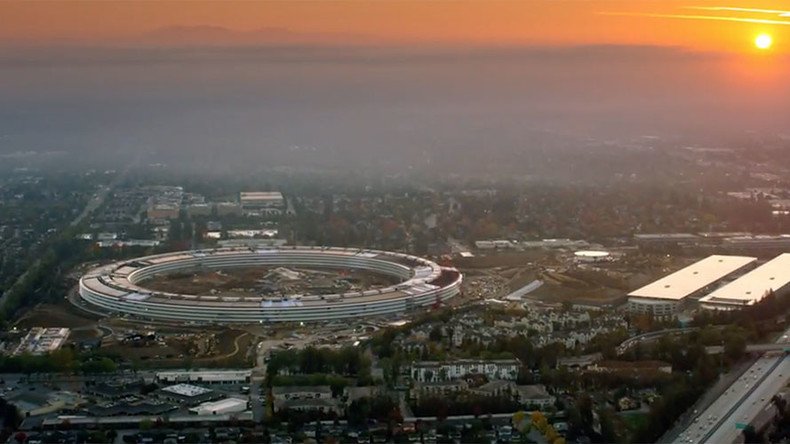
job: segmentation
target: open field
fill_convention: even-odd
[[[621,301],[625,297],[625,293],[619,290],[609,288],[583,289],[569,288],[565,286],[552,283],[544,283],[544,285],[529,294],[527,298],[547,303],[561,303],[566,302],[578,304],[600,305],[609,304],[613,304]]]
[[[469,268],[519,267],[523,267],[538,261],[542,263],[550,262],[553,254],[544,250],[536,249],[519,252],[500,252],[466,258],[460,257],[453,260],[454,265],[460,269]]]

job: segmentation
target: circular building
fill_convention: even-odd
[[[581,251],[575,251],[574,256],[575,260],[579,262],[596,262],[607,261],[611,259],[611,254],[606,251],[585,250]]]
[[[364,249],[296,246],[271,248],[223,248],[177,252],[148,256],[114,263],[91,270],[80,279],[79,294],[85,302],[107,311],[148,319],[219,323],[253,323],[295,321],[317,321],[391,314],[435,304],[459,294],[462,276],[457,270],[441,266],[431,261],[406,254]],[[277,295],[248,292],[241,294],[198,294],[176,293],[146,288],[146,281],[178,274],[237,269],[250,267],[291,267],[344,270],[359,270],[390,277],[398,283],[379,288],[323,294],[299,294]]]

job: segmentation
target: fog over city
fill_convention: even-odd
[[[0,0],[0,443],[210,444],[235,443],[605,444],[609,443],[722,444],[790,442],[790,0],[721,2],[710,0],[220,0]]]
[[[6,47],[0,50],[0,152],[7,158],[20,158],[25,153],[63,152],[70,161],[123,161],[142,155],[145,160],[202,169],[281,167],[395,171],[438,168],[445,172],[494,171],[537,174],[552,168],[560,175],[564,157],[594,156],[598,147],[638,143],[650,148],[660,140],[691,144],[722,143],[732,146],[752,129],[770,137],[790,134],[790,116],[785,112],[790,99],[786,55],[758,61],[741,55],[695,52],[681,48],[649,46],[505,47],[328,46],[284,44],[280,46],[80,47]]]

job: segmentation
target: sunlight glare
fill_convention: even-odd
[[[772,37],[767,34],[759,34],[755,39],[754,43],[757,48],[762,49],[767,49],[771,47],[773,42]]]

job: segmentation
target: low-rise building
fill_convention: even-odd
[[[339,413],[343,412],[338,402],[332,398],[332,392],[330,386],[279,386],[272,388],[272,395],[274,403],[273,407],[275,412],[283,410],[314,411]]]
[[[790,292],[790,253],[784,253],[726,285],[701,298],[699,302],[703,308],[718,309],[738,309],[759,303],[764,298],[772,294],[780,296]]]
[[[469,391],[472,393],[483,396],[511,396],[516,386],[514,382],[505,380],[494,380],[472,389]]]
[[[277,386],[272,388],[272,395],[275,401],[280,400],[307,399],[328,399],[332,398],[332,392],[330,386],[321,385],[319,386]]]
[[[263,216],[276,216],[282,214],[285,203],[282,193],[278,192],[266,191],[268,192],[241,192],[239,199],[244,215]]]
[[[180,205],[173,203],[154,203],[149,206],[147,210],[147,218],[150,220],[170,220],[177,219],[180,214]]]
[[[581,369],[585,369],[604,359],[601,353],[594,353],[576,357],[562,357],[557,359],[557,368]]]
[[[335,399],[329,399],[319,398],[317,399],[296,399],[281,401],[276,401],[274,407],[275,411],[289,410],[302,411],[315,411],[323,413],[333,413],[338,415],[342,414],[343,410],[339,404]]]
[[[240,204],[233,202],[219,202],[215,205],[217,216],[238,216],[242,215],[242,208]]]
[[[516,380],[521,363],[516,359],[488,360],[461,359],[463,360],[443,361],[425,361],[413,362],[411,370],[411,376],[415,381],[424,382],[430,382],[459,379],[465,376],[479,374],[484,375],[490,379]]]
[[[196,203],[198,204],[193,204],[186,207],[186,212],[189,217],[200,217],[211,216],[213,211],[213,205],[206,203]]]
[[[156,373],[156,381],[164,383],[181,383],[218,384],[247,384],[251,381],[252,370],[195,370],[193,371],[164,371]]]
[[[189,409],[190,413],[201,415],[218,415],[239,413],[248,410],[248,401],[242,399],[232,398],[227,398],[216,401],[202,403]]]
[[[133,396],[139,395],[143,386],[143,381],[134,381],[128,382],[120,381],[118,382],[101,382],[89,385],[87,385],[82,391],[87,394],[108,400],[115,400]]]
[[[514,387],[517,399],[521,404],[528,406],[537,406],[543,409],[552,405],[556,402],[556,398],[549,394],[545,386],[541,384],[537,384],[533,385],[522,385]]]
[[[112,403],[98,404],[91,405],[84,410],[91,416],[105,417],[118,416],[155,415],[162,415],[177,409],[177,407],[174,403],[164,402],[152,402],[148,401],[138,402],[133,402],[121,401]]]
[[[18,355],[25,353],[39,355],[49,353],[59,349],[67,340],[70,334],[70,329],[66,328],[51,328],[35,327],[30,329],[26,336],[22,340],[16,349],[13,354]]]
[[[418,400],[427,397],[441,397],[468,390],[468,383],[463,380],[451,380],[451,381],[423,382],[415,383],[413,388],[411,391],[411,397]]]
[[[4,395],[4,399],[15,406],[22,417],[31,417],[50,414],[66,410],[74,410],[86,404],[86,401],[78,394],[66,391],[57,392],[53,392],[46,394],[36,392],[24,391],[18,391],[14,393]]]
[[[717,283],[730,276],[749,267],[758,260],[753,257],[712,255],[633,291],[628,294],[628,309],[633,314],[649,315],[658,318],[669,318],[674,317],[678,308],[683,301],[703,295],[707,290]]]
[[[211,390],[206,388],[188,384],[177,384],[160,389],[157,392],[158,397],[165,400],[179,404],[193,406],[201,403],[216,400],[223,396]]]

